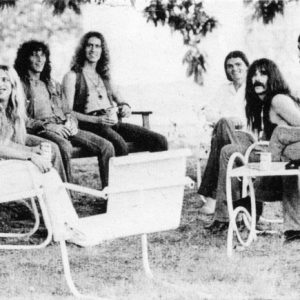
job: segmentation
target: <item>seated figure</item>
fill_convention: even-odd
[[[225,72],[229,82],[222,86],[217,94],[215,101],[211,102],[211,108],[207,108],[207,120],[213,122],[214,128],[212,134],[211,145],[211,149],[200,187],[198,193],[205,204],[201,207],[200,212],[206,214],[214,214],[216,203],[216,199],[221,201],[226,200],[225,188],[226,174],[226,170],[229,158],[233,152],[239,152],[244,153],[254,140],[251,134],[241,131],[236,131],[246,127],[245,100],[245,82],[247,70],[249,63],[247,58],[243,52],[239,51],[233,51],[227,55],[224,62]],[[220,110],[216,112],[216,106]]]
[[[126,142],[134,142],[140,150],[154,152],[167,150],[168,146],[166,138],[162,135],[140,126],[119,121],[118,116],[123,117],[129,117],[131,113],[130,106],[126,103],[121,101],[114,90],[111,85],[109,70],[109,54],[105,39],[101,33],[97,32],[88,32],[83,36],[75,53],[71,66],[71,71],[66,74],[63,80],[63,90],[70,107],[74,112],[79,122],[80,129],[92,132],[112,143],[115,150],[116,156],[127,155],[129,150]]]
[[[50,55],[48,46],[42,42],[32,40],[22,44],[18,51],[15,63],[15,67],[22,81],[27,99],[27,109],[29,117],[26,126],[29,132],[52,141],[57,144],[60,150],[66,172],[68,181],[72,182],[71,162],[70,164],[73,148],[73,146],[80,146],[98,157],[100,177],[103,189],[108,183],[108,166],[109,160],[114,154],[114,150],[112,144],[108,141],[88,131],[78,130],[76,117],[72,115],[68,107],[63,98],[60,85],[51,78]]]
[[[55,144],[51,143],[51,149],[52,157],[51,161],[47,161],[42,155],[40,144],[46,140],[41,138],[26,134],[25,122],[26,118],[25,103],[25,98],[21,83],[16,72],[7,66],[1,64],[0,69],[1,83],[0,100],[0,141],[1,149],[0,151],[1,159],[8,159],[13,158],[17,159],[30,160],[38,167],[41,172],[49,171],[52,162],[54,167],[58,172],[62,180],[66,182],[66,177],[60,153],[58,148]]]
[[[248,120],[251,127],[254,131],[262,132],[267,140],[270,140],[269,149],[275,161],[282,160],[289,158],[296,159],[295,155],[298,151],[299,145],[300,110],[298,100],[291,93],[289,88],[276,64],[272,61],[263,57],[253,62],[249,68],[246,87],[246,111]],[[282,185],[278,183],[278,177],[262,177],[256,178],[254,183],[257,199],[262,201],[266,201],[270,199],[263,199],[262,196],[267,190],[274,194],[279,194],[278,189],[282,190],[282,198],[284,222],[284,235],[286,243],[300,238],[300,208],[299,201],[300,193],[298,176],[284,176],[281,180]],[[228,215],[226,201],[217,203],[215,219],[219,224],[228,225]],[[267,185],[264,183],[268,181]]]
[[[51,165],[51,162],[40,155],[40,148],[36,146],[30,147],[25,145],[26,140],[30,144],[35,144],[36,141],[44,140],[26,135],[25,122],[26,117],[25,108],[25,100],[21,84],[17,74],[14,70],[6,66],[1,65],[0,68],[0,159],[10,160],[8,168],[22,169],[22,167],[27,168],[29,162],[31,163],[30,167],[32,176],[33,175],[38,186],[43,185],[44,189],[46,204],[49,210],[51,219],[54,216],[60,220],[68,221],[72,225],[72,218],[74,209],[69,197],[60,197],[57,193],[53,193],[53,185],[57,185],[62,183],[62,179]],[[23,186],[28,183],[28,178],[24,178],[24,173],[19,173],[21,175],[18,186],[12,187],[15,191],[21,191]],[[56,163],[60,162],[63,171],[62,161],[58,150],[57,159]]]

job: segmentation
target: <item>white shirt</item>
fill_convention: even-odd
[[[209,104],[206,109],[207,113],[207,120],[210,122],[217,122],[220,118],[225,117],[225,118],[234,117],[240,119],[245,126],[247,123],[245,108],[246,103],[245,98],[245,83],[241,85],[241,86],[237,91],[232,82],[228,82],[220,86],[216,94],[216,95]]]

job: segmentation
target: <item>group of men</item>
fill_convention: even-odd
[[[51,141],[57,157],[61,155],[63,167],[56,166],[63,180],[72,181],[71,159],[74,146],[79,146],[98,157],[100,176],[103,188],[108,185],[108,160],[115,155],[119,156],[128,154],[127,141],[134,142],[146,151],[163,151],[168,149],[167,141],[164,136],[139,126],[119,121],[119,117],[129,117],[131,112],[129,104],[121,100],[111,85],[109,70],[109,52],[103,35],[98,32],[88,32],[82,37],[71,62],[71,69],[64,77],[62,86],[51,77],[50,52],[48,46],[43,42],[32,40],[25,42],[19,47],[14,66],[22,82],[27,101],[28,118],[26,128],[29,134]],[[247,148],[257,139],[263,137],[270,142],[269,150],[273,155],[273,160],[299,159],[300,139],[300,110],[297,99],[292,95],[277,66],[273,61],[264,58],[256,60],[250,65],[246,56],[241,50],[228,53],[224,63],[225,71],[229,83],[222,87],[217,95],[217,103],[211,111],[210,120],[214,126],[211,143],[211,150],[201,185],[198,192],[204,204],[200,211],[205,214],[214,214],[214,219],[205,227],[213,232],[220,232],[228,227],[228,215],[226,201],[226,169],[231,154],[235,152],[245,153]],[[300,195],[297,179],[282,179],[283,208],[285,223],[285,237],[288,241],[300,239],[300,205],[298,200]],[[263,181],[257,180],[256,185],[265,188]],[[258,205],[258,215],[262,214],[262,205]],[[239,198],[239,188],[236,184],[236,199]],[[214,108],[220,107],[219,115]],[[242,204],[246,199],[238,199]]]
[[[108,183],[108,173],[109,159],[115,155],[128,155],[127,141],[140,145],[146,151],[162,151],[168,148],[166,137],[147,129],[136,125],[120,122],[119,118],[130,117],[131,111],[129,104],[122,102],[111,86],[109,68],[109,54],[105,39],[100,32],[88,32],[82,37],[72,60],[71,69],[65,76],[61,85],[51,77],[50,49],[44,42],[33,40],[25,42],[18,49],[14,67],[21,80],[27,101],[26,105],[28,116],[26,127],[28,134],[38,136],[57,145],[53,149],[59,148],[64,170],[58,170],[63,179],[72,182],[72,176],[71,159],[74,146],[78,146],[98,157],[100,177],[103,189]]]
[[[206,214],[214,214],[213,220],[204,227],[215,233],[224,231],[229,226],[229,220],[226,199],[226,170],[230,156],[235,152],[245,153],[248,147],[256,140],[261,138],[270,141],[268,150],[272,153],[273,161],[296,159],[300,159],[300,108],[298,99],[293,96],[276,64],[271,60],[264,58],[256,60],[250,65],[245,54],[240,51],[233,51],[226,56],[224,65],[229,84],[221,89],[221,93],[218,93],[218,101],[222,117],[214,125],[211,142],[211,150],[198,193],[203,203],[200,212]],[[299,198],[300,194],[297,176],[280,178],[280,183],[283,203],[284,225],[284,234],[286,242],[300,239],[300,205]],[[271,180],[266,184],[266,179],[255,179],[255,184],[258,190],[257,195],[266,195],[265,190],[268,189],[278,196],[278,178]],[[235,203],[248,207],[249,197],[240,199],[239,184],[235,182]],[[257,204],[257,210],[258,218],[262,213],[262,201],[269,201],[262,198]],[[225,109],[230,106],[230,110]]]

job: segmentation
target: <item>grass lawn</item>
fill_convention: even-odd
[[[272,227],[279,230],[279,234],[270,236],[259,236],[249,249],[237,251],[230,260],[226,255],[226,234],[218,235],[211,235],[203,229],[203,223],[208,219],[199,213],[199,202],[194,190],[185,190],[181,225],[177,230],[149,235],[150,263],[156,279],[171,282],[175,287],[163,285],[156,281],[150,281],[143,276],[140,241],[138,237],[125,238],[107,242],[92,248],[80,248],[73,245],[69,245],[74,280],[83,292],[116,299],[165,299],[180,300],[206,299],[200,292],[204,291],[211,294],[211,299],[300,299],[300,241],[284,245],[281,235],[281,225]],[[0,299],[73,299],[65,282],[60,254],[59,244],[53,243],[45,249],[26,251],[0,251],[0,282],[1,286]],[[99,183],[96,159],[77,160],[74,165],[77,180],[80,184],[97,187]],[[87,197],[75,202],[81,216],[93,211],[101,211],[101,206],[94,199]],[[281,203],[267,204],[266,213],[273,216],[281,215]],[[190,158],[188,162],[187,174],[195,178],[195,158]],[[39,239],[45,233],[41,230],[35,239]]]

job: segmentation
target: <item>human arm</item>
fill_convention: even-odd
[[[50,122],[46,120],[38,120],[34,119],[29,116],[26,121],[26,128],[28,132],[32,134],[36,134],[41,131],[45,129],[47,124]]]
[[[11,142],[7,145],[0,145],[0,158],[8,159],[29,160],[36,165],[41,172],[44,173],[49,171],[51,167],[51,163],[43,158],[42,156],[34,152],[38,150],[36,150],[34,146],[31,152],[31,147],[27,147],[16,143]]]
[[[110,85],[111,93],[111,95],[113,100],[116,104],[118,108],[120,117],[125,118],[126,118],[130,117],[131,113],[131,108],[129,104],[121,100],[121,97],[119,93],[116,88],[112,88]]]
[[[277,94],[279,95],[274,96],[271,103],[270,116],[270,120],[278,125],[300,126],[300,109],[292,98],[286,95],[281,94]]]

